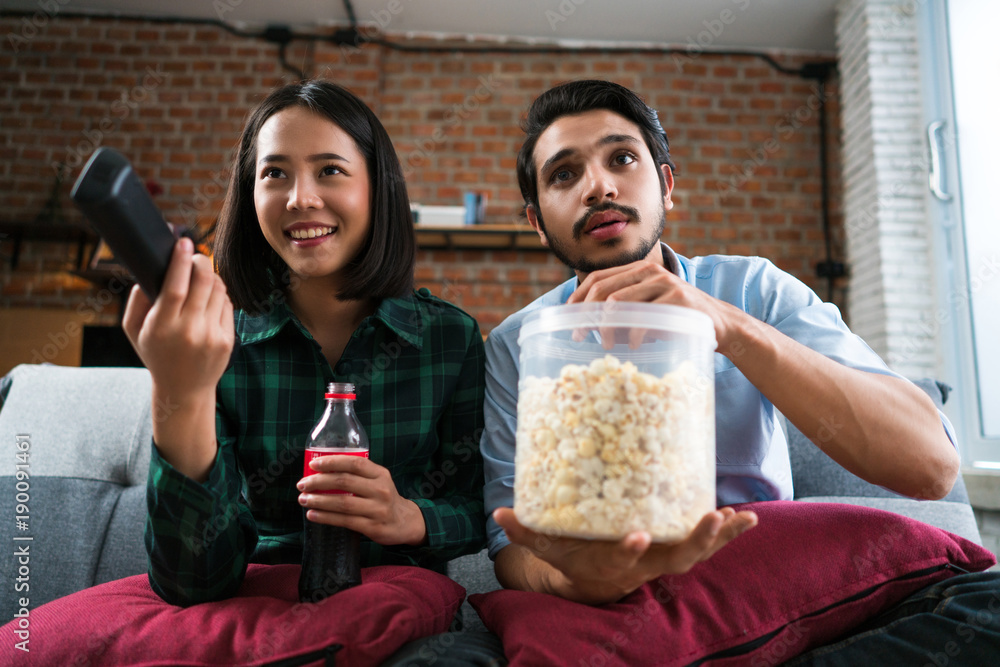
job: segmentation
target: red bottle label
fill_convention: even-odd
[[[368,459],[370,450],[358,448],[314,448],[305,450],[303,478],[318,473],[310,467],[310,462],[314,459],[324,456],[335,455],[360,456]],[[324,494],[344,494],[349,492],[335,490],[317,491],[313,493]]]

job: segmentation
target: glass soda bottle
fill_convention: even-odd
[[[317,523],[306,519],[304,510],[303,518],[304,532],[302,567],[299,582],[299,599],[303,602],[317,602],[335,593],[361,583],[360,568],[360,534],[346,528]],[[309,464],[314,458],[330,455],[370,456],[368,436],[357,418],[354,407],[355,387],[350,383],[329,383],[325,394],[326,406],[322,416],[313,429],[306,444],[304,464],[304,476],[316,474]],[[333,490],[319,493],[339,494],[348,492]]]

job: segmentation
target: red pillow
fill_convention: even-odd
[[[922,588],[962,571],[983,571],[997,562],[992,553],[968,540],[920,522],[885,511],[843,504],[772,501],[735,506],[756,511],[760,524],[684,575],[665,576],[644,586],[617,603],[593,607],[542,594],[507,590],[468,596],[487,627],[500,636],[511,665],[685,665],[711,657],[715,665],[776,664],[837,639],[876,614]]]
[[[152,590],[145,575],[134,576],[89,588],[30,610],[26,625],[16,619],[0,628],[0,639],[7,653],[20,654],[15,645],[27,638],[25,661],[39,665],[254,665],[315,654],[308,664],[323,660],[326,648],[339,644],[344,647],[335,653],[336,664],[359,665],[378,664],[410,640],[446,631],[466,594],[463,587],[443,575],[418,567],[384,566],[362,569],[363,585],[346,590],[315,604],[298,604],[297,585],[300,568],[296,565],[250,565],[244,582],[235,598],[183,608],[164,603]]]

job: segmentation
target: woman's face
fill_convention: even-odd
[[[349,135],[328,119],[302,107],[292,106],[275,113],[262,126],[257,137],[254,185],[254,203],[261,230],[270,245],[299,279],[330,278],[336,283],[342,282],[344,269],[358,253],[366,237],[370,224],[370,186],[366,161]]]

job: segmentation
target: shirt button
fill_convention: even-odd
[[[428,297],[431,296],[431,292],[428,288],[424,287],[422,287],[417,290],[418,294],[419,294],[424,297]]]

